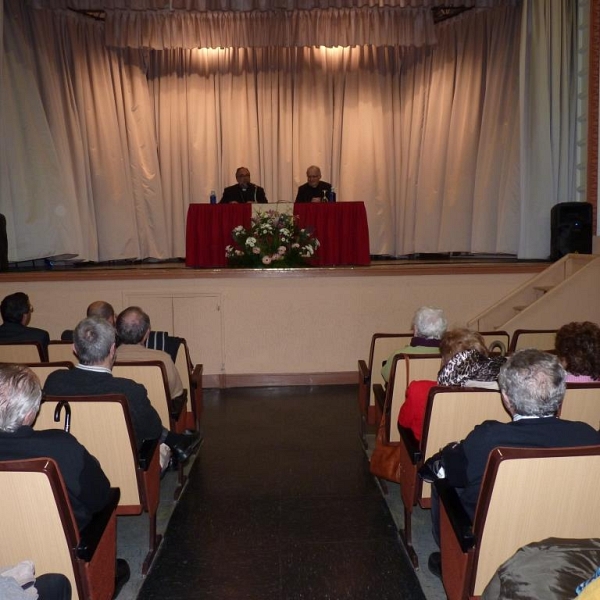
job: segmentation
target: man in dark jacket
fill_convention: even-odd
[[[566,389],[566,374],[557,357],[534,349],[519,351],[509,358],[501,370],[498,379],[503,404],[512,417],[510,422],[487,421],[477,426],[462,442],[451,444],[442,450],[441,456],[444,467],[444,477],[450,485],[456,488],[466,511],[473,520],[479,495],[479,491],[490,451],[497,447],[527,447],[534,448],[573,447],[600,444],[600,433],[586,423],[563,420],[557,417],[563,401]],[[439,498],[433,493],[431,513],[434,537],[439,546]],[[429,560],[430,570],[439,576],[441,572],[441,558],[438,553],[433,553]]]
[[[163,425],[157,412],[151,404],[144,386],[126,378],[114,377],[112,371],[115,354],[115,329],[107,320],[97,317],[90,317],[81,321],[74,331],[74,350],[80,361],[75,369],[55,371],[48,376],[44,389],[48,395],[65,396],[111,394],[119,393],[126,396],[138,448],[142,445],[144,440],[158,439],[172,449],[180,461],[184,462],[203,440],[199,434],[180,434],[168,431]]]
[[[47,361],[47,355],[49,340],[49,335],[47,331],[29,326],[33,312],[33,308],[26,293],[20,292],[16,292],[5,297],[0,304],[0,312],[2,317],[3,323],[0,327],[0,342],[39,342],[42,348],[43,355],[43,359]]]
[[[250,171],[245,167],[239,167],[236,171],[235,175],[237,183],[231,186],[225,188],[220,203],[268,203],[264,189],[250,182]]]

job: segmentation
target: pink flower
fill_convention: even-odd
[[[262,263],[266,265],[270,264],[272,261],[271,257],[269,256],[264,256],[262,259]]]
[[[278,254],[282,255],[286,253],[286,247],[284,246],[280,246],[277,251],[278,253]]]
[[[260,248],[255,246],[252,248],[252,252],[255,254],[260,254]]]

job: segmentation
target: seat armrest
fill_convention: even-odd
[[[155,439],[151,439],[149,440],[145,439],[142,443],[141,447],[138,451],[138,467],[145,471],[149,468],[151,462],[155,452],[157,449],[159,444],[159,440]]]
[[[381,412],[382,414],[384,409],[385,404],[385,400],[386,392],[381,384],[375,384],[373,387],[373,392],[376,404]]]
[[[358,363],[359,381],[366,385],[370,380],[371,372],[364,360],[359,360]]]
[[[401,440],[404,445],[413,465],[418,464],[422,459],[422,455],[419,442],[416,439],[413,432],[408,428],[398,425],[398,431],[399,431]]]
[[[81,531],[79,544],[77,545],[76,554],[78,558],[87,562],[91,561],[104,533],[105,529],[117,507],[120,497],[120,488],[110,488],[109,499],[104,508],[100,511],[94,514],[89,524]]]
[[[179,396],[171,400],[170,415],[176,422],[178,420],[184,407],[186,406],[187,402],[187,390],[183,390],[183,393]]]
[[[192,388],[197,388],[202,386],[203,364],[198,364],[194,367],[190,377],[190,381]]]
[[[463,552],[467,552],[475,545],[475,538],[473,533],[471,520],[464,508],[462,504],[455,488],[448,484],[446,480],[442,479],[437,479],[434,484],[439,496],[439,500],[443,504],[459,544]]]

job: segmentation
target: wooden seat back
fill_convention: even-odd
[[[72,364],[77,364],[78,360],[73,351],[73,342],[58,340],[51,340],[48,346],[48,357],[50,362],[61,362],[66,361],[74,363]]]
[[[0,342],[0,363],[13,363],[20,364],[41,362],[44,360],[42,348],[39,342]]]
[[[75,368],[72,362],[50,362],[48,363],[25,363],[37,376],[39,380],[42,388],[44,387],[47,377],[53,372],[57,370]]]
[[[595,429],[600,429],[600,382],[593,383],[568,383],[565,396],[560,413],[560,418],[567,420],[586,422]]]
[[[181,379],[184,389],[187,393],[186,418],[186,427],[189,429],[195,429],[199,428],[203,404],[203,389],[202,385],[203,365],[193,365],[186,339],[182,338],[177,354],[175,364]]]
[[[126,398],[120,394],[89,396],[47,396],[41,404],[34,428],[39,429],[58,428],[68,430],[94,456],[98,459],[113,488],[118,486],[121,490],[119,507],[128,507],[129,514],[140,514],[142,510],[142,498],[138,483],[137,472],[137,450]],[[63,408],[58,412],[59,420],[54,421],[57,405],[62,402],[68,403],[70,415],[69,428],[65,427],[67,409]]]
[[[412,333],[375,333],[372,337],[367,361],[362,360],[358,360],[359,406],[362,415],[365,421],[373,422],[374,410],[375,402],[373,392],[373,387],[378,384],[382,385],[386,384],[381,375],[381,369],[384,362],[393,352],[401,349],[410,343],[412,337]],[[371,414],[371,418],[369,418],[369,410]]]
[[[442,508],[442,567],[444,586],[450,600],[479,597],[499,566],[521,547],[529,543],[551,537],[564,538],[589,538],[600,537],[600,478],[596,476],[600,471],[600,445],[590,447],[549,449],[497,448],[490,453],[472,528],[474,543],[470,550],[463,552],[455,545],[445,508]]]
[[[421,444],[422,456],[424,461],[449,443],[462,440],[478,425],[487,420],[493,420],[510,423],[511,417],[502,404],[500,392],[496,390],[464,387],[452,387],[436,386],[430,390]],[[419,503],[425,507],[430,507],[431,491],[431,484],[423,483],[419,497]]]
[[[496,343],[500,343],[504,350],[503,355],[509,352],[510,344],[510,336],[507,331],[499,330],[496,331],[485,331],[479,332],[482,336],[485,342],[487,348],[494,349],[490,347]]]
[[[437,376],[440,369],[441,360],[439,355],[435,354],[399,354],[393,359],[396,361],[395,370],[392,365],[393,374],[390,378],[387,388],[386,393],[391,394],[390,431],[390,441],[395,442],[400,441],[400,435],[396,425],[400,409],[405,400],[406,389],[411,381],[420,380],[437,380]]]
[[[65,486],[56,464],[53,460],[46,458],[0,462],[0,527],[2,531],[2,543],[0,547],[0,564],[11,565],[27,559],[34,561],[36,575],[48,573],[62,573],[71,581],[73,600],[110,600],[113,596],[116,554],[116,518],[113,510],[105,528],[100,543],[90,561],[86,562],[80,557],[77,549],[80,542],[80,534],[68,498]]]
[[[519,350],[529,348],[534,348],[545,352],[554,351],[555,343],[556,329],[517,329],[513,334],[511,340],[509,352],[513,353]]]
[[[150,402],[159,415],[164,427],[169,429],[172,421],[170,412],[171,402],[166,371],[163,363],[159,361],[145,361],[141,362],[115,362],[112,372],[114,376],[127,378],[135,381],[141,384],[146,388]]]

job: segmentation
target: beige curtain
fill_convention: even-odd
[[[528,63],[519,65],[520,6],[476,10],[437,28],[438,45],[415,48],[361,46],[338,48],[308,47],[144,50],[105,48],[105,24],[64,11],[31,10],[16,0],[5,0],[5,48],[2,76],[2,134],[10,151],[2,154],[0,208],[9,221],[10,261],[68,254],[91,260],[177,257],[185,254],[185,215],[190,202],[207,202],[209,193],[232,183],[237,166],[249,166],[254,181],[265,187],[269,201],[292,200],[309,164],[320,164],[324,177],[337,188],[339,201],[363,200],[367,206],[372,254],[399,255],[432,252],[505,252],[544,258],[548,253],[541,243],[536,255],[523,254],[523,227],[537,215],[523,199],[521,181],[523,152],[532,157],[540,150],[526,143],[545,144],[548,140],[523,138],[519,99],[519,70],[534,68]],[[539,110],[540,123],[563,118],[555,141],[570,137],[572,124],[564,111],[557,114]],[[545,54],[538,50],[530,59],[543,64]],[[569,48],[563,48],[566,74],[569,68]],[[566,187],[566,171],[558,170],[557,176]],[[530,190],[539,184],[531,177]]]

